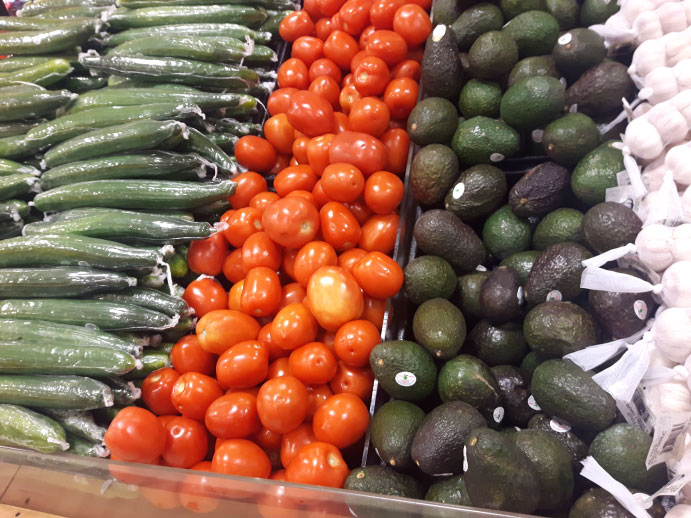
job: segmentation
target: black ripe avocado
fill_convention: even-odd
[[[424,147],[417,152],[410,166],[410,185],[414,197],[420,204],[430,206],[435,205],[442,201],[458,175],[459,167],[458,159],[453,150],[443,144],[431,144]]]
[[[581,274],[584,268],[582,261],[593,256],[585,247],[576,243],[564,242],[550,246],[544,250],[535,262],[525,284],[525,295],[528,303],[534,305],[546,301],[552,292],[559,292],[556,299],[567,300],[574,300],[582,291],[580,286]]]
[[[523,292],[521,280],[517,271],[509,266],[500,266],[493,270],[483,284],[480,291],[480,304],[483,309],[484,317],[494,324],[501,324],[518,319],[522,316]]]
[[[528,428],[542,431],[549,434],[560,442],[568,452],[571,459],[573,469],[579,469],[583,466],[579,462],[588,455],[588,445],[584,442],[572,431],[563,431],[563,428],[552,428],[552,420],[544,414],[537,414],[530,419],[528,423]]]
[[[498,365],[490,368],[499,386],[502,397],[505,414],[502,424],[515,426],[526,427],[531,417],[538,412],[529,406],[528,400],[530,396],[529,383],[522,374],[520,369],[511,365]]]
[[[442,503],[455,505],[472,506],[464,480],[463,475],[457,475],[448,479],[433,483],[429,488],[425,496],[425,500]]]
[[[421,76],[425,91],[429,96],[442,97],[454,101],[458,99],[463,83],[463,70],[458,55],[458,48],[455,36],[449,26],[441,24],[436,26],[428,38],[426,44],[422,62]]]
[[[509,193],[509,204],[516,215],[520,217],[541,216],[563,206],[570,192],[571,175],[566,168],[553,162],[546,162],[536,166],[523,175],[511,189]]]
[[[385,495],[390,496],[409,498],[421,498],[423,492],[418,482],[412,476],[400,473],[387,466],[367,466],[353,469],[345,480],[344,489]],[[357,515],[364,517],[367,513]]]
[[[458,297],[457,304],[465,315],[477,318],[482,318],[483,313],[483,309],[480,304],[479,299],[479,295],[481,287],[485,280],[490,274],[486,271],[477,271],[458,277]]]
[[[470,352],[489,365],[499,365],[504,364],[519,365],[528,351],[528,346],[522,331],[522,324],[515,322],[511,322],[496,326],[492,324],[487,320],[483,319],[476,324],[468,335],[467,346]]]
[[[622,98],[632,100],[635,94],[636,89],[625,65],[614,61],[605,61],[587,70],[575,83],[566,90],[565,101],[568,106],[575,105],[580,112],[592,117],[599,117],[605,114],[612,114],[621,110]]]
[[[547,301],[536,306],[527,314],[523,324],[523,333],[531,349],[540,354],[552,358],[559,358],[565,355],[598,343],[599,337],[599,330],[593,317],[579,306],[570,302]]]
[[[635,212],[630,208],[623,204],[612,202],[603,202],[593,207],[585,213],[582,223],[583,231],[587,244],[599,253],[605,252],[611,249],[620,247],[634,242],[642,227],[642,222]]]
[[[395,400],[385,403],[374,415],[371,426],[371,440],[376,452],[382,461],[398,469],[406,469],[412,466],[411,447],[414,436],[425,417],[424,411],[416,405],[407,401]]]
[[[428,352],[423,347],[413,342],[401,340],[380,342],[370,353],[370,365],[379,382],[391,397],[408,401],[419,401],[430,395],[435,389],[437,377],[437,368]]]
[[[454,304],[443,298],[435,298],[423,302],[416,310],[413,319],[413,333],[417,342],[428,350],[434,358],[446,360],[455,356],[461,348],[466,338],[466,324],[463,314]]]

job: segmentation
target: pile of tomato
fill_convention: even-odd
[[[391,257],[399,225],[398,209],[404,194],[403,176],[409,149],[406,120],[417,101],[422,47],[433,26],[427,13],[432,0],[305,0],[304,9],[288,15],[280,25],[280,35],[292,44],[291,57],[278,69],[278,88],[269,98],[263,137],[245,136],[235,145],[235,157],[249,171],[236,176],[237,189],[214,237],[191,244],[187,260],[191,270],[202,275],[185,289],[184,297],[199,318],[195,334],[181,338],[171,352],[172,367],[153,372],[142,383],[142,399],[148,409],[133,406],[119,411],[108,430],[105,441],[115,460],[119,460],[341,488],[349,470],[340,451],[360,442],[369,425],[368,402],[374,378],[369,366],[369,352],[379,342],[387,299],[398,292],[404,281],[402,269]],[[197,474],[189,487],[178,488],[179,504],[196,511],[211,511],[218,503],[204,487],[210,480]],[[219,281],[222,275],[232,286],[228,292]],[[271,191],[265,177],[273,176]]]

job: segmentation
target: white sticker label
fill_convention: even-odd
[[[560,291],[558,290],[553,290],[548,293],[546,297],[546,301],[562,301],[562,295]]]
[[[503,154],[499,153],[492,153],[490,156],[490,160],[493,162],[499,162],[505,159],[505,157]]]
[[[565,45],[569,44],[572,40],[572,35],[569,31],[567,33],[563,35],[558,39],[558,43],[561,45]]]
[[[524,300],[524,291],[522,286],[519,286],[517,290],[517,301],[519,305],[519,306],[523,304]]]
[[[536,129],[531,132],[531,137],[534,143],[541,143],[543,138],[543,135],[544,131],[540,129]]]
[[[452,194],[453,199],[457,200],[458,199],[462,197],[465,191],[465,186],[463,182],[459,182],[454,188]]]
[[[648,310],[646,302],[642,300],[636,300],[633,305],[634,312],[637,317],[641,320],[645,320],[648,314]]]
[[[444,477],[453,475],[453,473],[442,473],[440,474],[434,474],[431,476],[440,477]]]
[[[395,380],[400,386],[407,387],[413,386],[416,382],[416,377],[413,373],[404,371],[396,374]]]
[[[567,422],[563,420],[556,418],[550,419],[550,427],[555,431],[561,433],[565,433],[571,430],[571,425]]]
[[[468,468],[467,453],[467,448],[465,445],[463,448],[463,472],[467,472]]]
[[[533,395],[530,395],[527,401],[529,407],[534,410],[539,411],[541,410],[541,408],[537,403]]]
[[[477,265],[479,266],[476,266],[475,270],[481,272],[486,272],[487,270],[487,268],[486,267],[482,265]]]
[[[565,77],[560,77],[559,81],[565,89],[568,85],[568,83]]]
[[[517,426],[514,426],[514,429],[519,432],[521,431],[521,428]]]
[[[505,413],[505,411],[503,407],[498,407],[494,409],[493,414],[493,418],[496,423],[501,423],[503,420]]]

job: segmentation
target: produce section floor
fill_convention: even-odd
[[[56,515],[44,513],[40,512],[2,504],[0,504],[0,518],[63,518]]]

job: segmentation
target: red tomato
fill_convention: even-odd
[[[357,68],[364,59],[368,57],[367,52],[363,50],[359,50],[353,57],[351,61],[350,68],[351,71],[355,72]]]
[[[337,261],[337,256],[333,247],[328,243],[321,241],[313,241],[303,246],[298,252],[295,259],[294,268],[294,275],[295,279],[302,287],[306,287],[313,272],[322,266],[331,265],[336,265]],[[294,301],[302,303],[302,299]]]
[[[271,325],[271,335],[272,339],[277,346],[284,349],[292,350],[305,344],[315,340],[318,332],[318,328],[316,320],[311,312],[304,303],[294,303],[288,305],[280,310],[275,317]]]
[[[331,60],[326,58],[320,58],[312,63],[309,69],[309,79],[312,81],[321,76],[328,76],[334,79],[338,83],[340,83],[342,76],[341,70],[337,64]]]
[[[339,361],[337,372],[329,385],[334,394],[347,393],[353,394],[364,400],[369,400],[371,394],[374,381],[374,375],[369,367],[350,367]]]
[[[343,88],[339,96],[339,104],[341,108],[345,114],[349,114],[351,108],[354,103],[362,97],[360,93],[355,85],[348,85]]]
[[[110,451],[121,460],[127,462],[133,462],[152,463],[160,456],[165,446],[166,438],[163,427],[154,414],[147,410],[137,407],[126,407],[119,412],[110,424],[104,438],[105,444]]]
[[[228,198],[232,208],[237,209],[248,207],[250,201],[254,195],[267,191],[267,183],[263,176],[253,171],[250,171],[234,176],[232,180],[236,182],[236,189],[234,194]],[[282,117],[284,121],[286,116],[282,114],[271,118],[267,121],[267,125],[273,118]],[[290,128],[292,133],[292,128]]]
[[[386,170],[386,149],[380,140],[368,134],[354,131],[346,131],[335,136],[329,149],[329,158],[331,163],[342,162],[349,163],[359,168],[362,173],[367,176],[376,171],[382,170]]]
[[[309,68],[313,62],[323,57],[323,41],[320,39],[309,35],[305,35],[298,38],[293,42],[291,50],[291,57],[299,59],[306,64]]]
[[[280,88],[273,91],[269,97],[267,104],[267,110],[271,116],[287,112],[290,107],[293,94],[298,91],[296,88],[288,87],[290,88]]]
[[[385,61],[375,56],[368,56],[362,60],[354,71],[354,84],[358,91],[363,96],[377,96],[383,93],[387,87],[389,81],[390,73],[387,65]]]
[[[189,468],[197,464],[203,460],[207,453],[208,447],[208,436],[205,427],[199,422],[189,418],[180,416],[174,416],[165,424],[166,440],[166,444],[161,455],[166,464],[173,467],[184,468]]]
[[[361,237],[358,243],[359,247],[369,252],[378,251],[387,254],[392,253],[394,246],[398,228],[399,218],[397,214],[391,213],[392,214],[381,215],[377,214],[372,216],[362,227]]]
[[[294,128],[291,126],[285,113],[281,113],[270,117],[264,124],[264,133],[266,138],[273,147],[280,153],[288,154],[292,152],[292,146],[295,136]],[[266,187],[265,188],[258,192],[266,191]],[[262,178],[265,186],[266,181]],[[235,196],[237,196],[237,187],[236,192]],[[238,177],[233,178],[237,179]]]
[[[387,303],[386,299],[379,299],[365,296],[365,309],[361,318],[371,322],[377,329],[381,331]]]
[[[280,273],[284,276],[288,276],[292,280],[294,280],[294,263],[298,250],[294,248],[288,248],[284,250]]]
[[[307,147],[310,141],[310,137],[298,137],[293,141],[292,150],[292,154],[299,164],[308,164],[307,151]]]
[[[272,315],[277,311],[281,298],[281,286],[279,278],[274,269],[263,267],[255,267],[249,271],[244,282],[241,300],[241,305],[242,311],[256,317],[262,317]]]
[[[310,15],[311,19],[315,20],[319,19],[322,15],[322,13],[319,0],[307,0],[303,2],[303,9]]]
[[[394,78],[409,77],[419,83],[421,72],[421,67],[419,62],[411,59],[406,59],[402,61],[391,70],[391,78],[394,79]]]
[[[207,428],[211,434],[220,439],[237,439],[244,438],[259,431],[260,425],[256,407],[256,397],[246,392],[235,392],[221,396],[210,404],[206,412],[204,421]]]
[[[309,84],[309,77],[307,65],[299,59],[295,58],[289,58],[279,67],[277,75],[277,83],[280,88],[293,87],[302,90],[306,89]]]
[[[288,357],[282,357],[277,359],[269,365],[269,371],[267,376],[267,380],[289,375],[289,368]]]
[[[317,321],[324,329],[335,331],[346,322],[359,318],[364,308],[364,300],[360,288],[352,275],[344,269],[334,266],[324,266],[314,272],[307,287],[307,296],[304,303],[309,307]]]
[[[242,311],[241,301],[244,284],[244,279],[234,284],[229,291],[228,296],[227,309],[238,311]]]
[[[178,340],[171,350],[170,357],[173,367],[180,374],[187,372],[198,372],[203,374],[210,375],[214,372],[216,363],[216,356],[207,352],[202,348],[196,335],[192,334],[184,336]]]
[[[313,419],[313,431],[318,440],[332,444],[342,449],[354,444],[363,437],[369,425],[370,418],[368,409],[360,398],[352,394],[343,393],[334,395],[322,404],[317,410]]]
[[[381,136],[386,130],[388,126],[390,118],[390,112],[388,106],[376,97],[364,97],[354,103],[350,110],[349,117],[350,125],[353,131],[366,133],[376,137]]]
[[[196,325],[196,333],[201,347],[206,351],[213,354],[221,354],[237,343],[248,340],[256,340],[260,327],[257,321],[250,316],[238,311],[228,310],[215,310],[203,316]]]
[[[237,248],[241,247],[249,236],[263,229],[261,220],[262,216],[262,211],[252,207],[246,207],[235,211],[227,218],[223,215],[222,220],[229,225],[223,232],[226,239],[231,245]]]
[[[333,61],[343,70],[348,70],[353,57],[359,50],[358,42],[349,34],[341,30],[335,30],[329,34],[324,44],[324,55]]]
[[[324,169],[322,176],[321,184],[325,193],[331,200],[341,202],[350,202],[355,200],[362,193],[365,183],[364,177],[358,168],[349,164],[343,163],[333,163]]]
[[[193,281],[188,285],[183,294],[183,298],[194,311],[196,316],[201,317],[211,311],[225,308],[227,299],[227,295],[224,288],[218,282],[211,278],[201,278]]]
[[[257,411],[263,426],[275,432],[284,434],[295,430],[304,420],[308,407],[308,395],[304,384],[291,375],[268,380],[261,386],[257,399]]]
[[[365,292],[369,295],[376,298],[386,298],[391,297],[397,293],[403,285],[404,277],[403,271],[399,264],[390,257],[380,252],[371,252],[364,257],[353,267],[353,275]]]
[[[225,389],[232,388],[250,388],[262,382],[267,377],[269,361],[267,348],[257,340],[250,340],[237,343],[229,348],[219,357],[216,367],[216,376],[221,387]]]
[[[212,471],[229,475],[263,478],[268,478],[271,472],[271,463],[265,452],[257,445],[245,439],[231,439],[223,442],[214,453],[211,465]]]
[[[180,376],[173,387],[171,394],[171,401],[179,413],[186,417],[193,419],[202,420],[209,405],[216,399],[222,395],[222,391],[216,380],[208,376],[199,373],[189,372]]]
[[[171,402],[170,396],[173,387],[180,375],[177,371],[171,368],[161,368],[149,374],[143,381],[141,387],[141,396],[143,401],[149,409],[158,415],[174,415],[178,412]]]
[[[378,214],[388,214],[395,210],[399,205],[402,199],[404,192],[404,185],[402,181],[398,176],[386,171],[379,171],[371,175],[367,180],[364,191],[364,198],[368,207]]]
[[[387,158],[388,166],[388,170],[395,174],[402,175],[405,171],[410,144],[410,140],[407,131],[404,129],[397,128],[388,130],[382,135],[381,140],[388,152]]]
[[[404,60],[408,51],[408,46],[404,38],[397,33],[389,30],[378,30],[371,34],[367,44],[367,52],[371,55],[376,56],[384,60],[390,68]]]
[[[309,91],[327,100],[334,108],[338,108],[338,101],[340,93],[340,89],[338,84],[331,76],[319,76],[312,81],[309,87]]]
[[[266,173],[267,176],[276,175],[282,170],[290,165],[292,159],[289,154],[280,154],[276,156],[276,160],[273,165]]]
[[[272,340],[270,332],[271,328],[271,322],[262,327],[257,338],[257,340],[266,347],[269,355],[269,361],[272,362],[279,358],[287,357],[289,355],[289,351],[281,348]]]
[[[352,248],[341,253],[338,258],[338,266],[348,271],[352,274],[352,268],[361,258],[365,256],[368,252],[359,248]]]
[[[432,4],[432,0],[410,0],[409,4],[410,3],[412,3],[420,6],[424,11],[428,12],[430,9]]]
[[[314,30],[314,24],[309,14],[303,10],[294,11],[283,18],[279,26],[279,34],[284,41],[292,42],[302,36],[309,36]]]
[[[217,232],[208,238],[201,240],[191,241],[187,256],[188,267],[195,273],[215,276],[222,273],[223,263],[228,253],[228,244],[222,232]]]
[[[350,124],[347,115],[341,112],[335,112],[334,115],[335,123],[335,127],[336,135],[345,131],[350,131]]]
[[[285,473],[286,482],[292,482],[338,488],[342,487],[349,472],[348,468],[338,448],[330,444],[315,442],[302,448],[288,466]]]
[[[369,12],[372,5],[372,0],[347,0],[343,5],[339,11],[339,15],[342,27],[344,31],[354,36],[358,36],[370,23]]]
[[[320,385],[311,385],[307,387],[309,398],[309,407],[306,419],[308,422],[312,419],[318,407],[327,399],[333,395],[333,394],[328,384],[322,384]]]
[[[304,299],[306,295],[306,291],[304,287],[296,282],[283,285],[280,306],[281,309],[286,306],[290,304],[297,303],[301,303]]]
[[[344,205],[353,215],[361,226],[369,219],[372,214],[372,210],[368,207],[364,201],[361,195],[355,200],[351,202],[344,203]]]
[[[245,274],[242,265],[242,249],[235,249],[225,259],[223,267],[223,273],[227,280],[233,283],[239,282],[243,279]],[[222,308],[213,308],[217,310]]]
[[[316,137],[311,139],[307,147],[307,156],[309,165],[311,166],[313,171],[317,176],[321,176],[324,169],[330,163],[329,156],[330,146],[335,138],[334,134],[329,133],[321,136]]]
[[[328,347],[320,342],[311,342],[300,347],[292,352],[289,357],[289,370],[291,375],[294,376],[307,385],[318,384],[324,384],[331,380],[335,374],[337,369],[337,361],[334,355]]]
[[[393,79],[388,85],[384,94],[384,101],[389,109],[392,117],[398,119],[406,119],[417,103],[418,92],[419,88],[417,82],[410,78],[404,77]]]
[[[268,236],[279,245],[286,247],[297,248],[302,246],[313,239],[319,228],[319,215],[314,205],[303,198],[293,197],[289,198],[283,198],[274,202],[265,209],[262,218],[262,222]]]
[[[346,365],[352,367],[363,367],[368,365],[370,353],[375,346],[381,342],[381,337],[378,329],[370,322],[366,320],[354,320],[341,326],[336,333],[334,340],[334,351],[338,358]]]
[[[345,0],[320,0],[321,11],[322,15],[328,17],[332,16],[337,13],[343,4],[344,4]]]
[[[393,21],[395,13],[399,8],[407,3],[407,0],[376,0],[373,4],[370,10],[370,18],[371,22],[376,29],[393,29]]]
[[[341,85],[344,89],[347,86],[353,85],[354,83],[354,76],[352,73],[348,73],[343,79]]]
[[[365,51],[367,42],[371,34],[377,29],[373,25],[369,25],[368,27],[364,29],[360,35],[358,42],[361,52]],[[353,68],[351,64],[351,70],[354,70],[354,66]]]
[[[314,442],[317,442],[317,439],[313,432],[311,423],[303,423],[296,429],[283,435],[281,440],[280,451],[281,463],[284,468],[288,466],[302,448]]]
[[[259,193],[251,198],[249,206],[257,209],[261,211],[272,202],[278,199],[280,197],[275,193],[266,191]]]
[[[315,25],[315,31],[316,35],[320,40],[325,41],[334,29],[329,18],[320,18]]]
[[[239,163],[250,170],[262,172],[268,171],[274,164],[276,160],[276,152],[272,145],[266,140],[260,137],[250,135],[239,138],[234,147],[234,154]]]
[[[393,29],[404,38],[410,48],[423,44],[432,31],[432,23],[429,16],[421,6],[409,3],[399,8],[396,12],[393,21]]]
[[[278,174],[274,180],[274,187],[277,193],[280,197],[284,197],[288,195],[293,191],[300,190],[312,191],[311,190],[318,179],[309,165],[304,164],[291,167],[286,168]]]
[[[286,195],[287,198],[294,197],[299,197],[305,199],[316,206],[317,206],[316,201],[313,194],[309,191],[301,189],[297,189],[290,192]]]
[[[281,263],[281,252],[267,232],[258,232],[248,237],[242,247],[242,263],[243,271],[247,273],[252,269],[261,266],[269,268],[275,271],[278,269]]]
[[[261,427],[258,432],[254,433],[252,439],[255,442],[261,447],[266,450],[271,450],[280,449],[282,440],[282,435],[272,431],[265,427]],[[256,409],[256,396],[255,398],[255,411]]]
[[[297,130],[309,137],[316,137],[330,132],[333,128],[333,109],[329,101],[312,92],[306,91],[300,91],[293,94],[291,106],[287,113],[289,123]],[[309,82],[305,87],[305,89],[309,86]]]
[[[216,478],[200,474],[186,474],[179,491],[179,498],[182,506],[189,510],[199,513],[207,513],[211,512],[217,508],[219,502],[215,487],[218,483]],[[211,472],[211,461],[202,461],[190,469],[200,472]]]
[[[361,236],[361,229],[359,224],[353,215],[343,204],[336,202],[329,202],[320,209],[321,230],[325,241],[332,245],[339,252],[356,246]]]
[[[312,192],[314,196],[316,204],[320,209],[324,205],[330,201],[324,192],[322,186],[320,179],[315,185]]]
[[[342,26],[339,13],[335,13],[330,19],[331,23],[330,27],[332,32],[338,30],[342,30]]]

